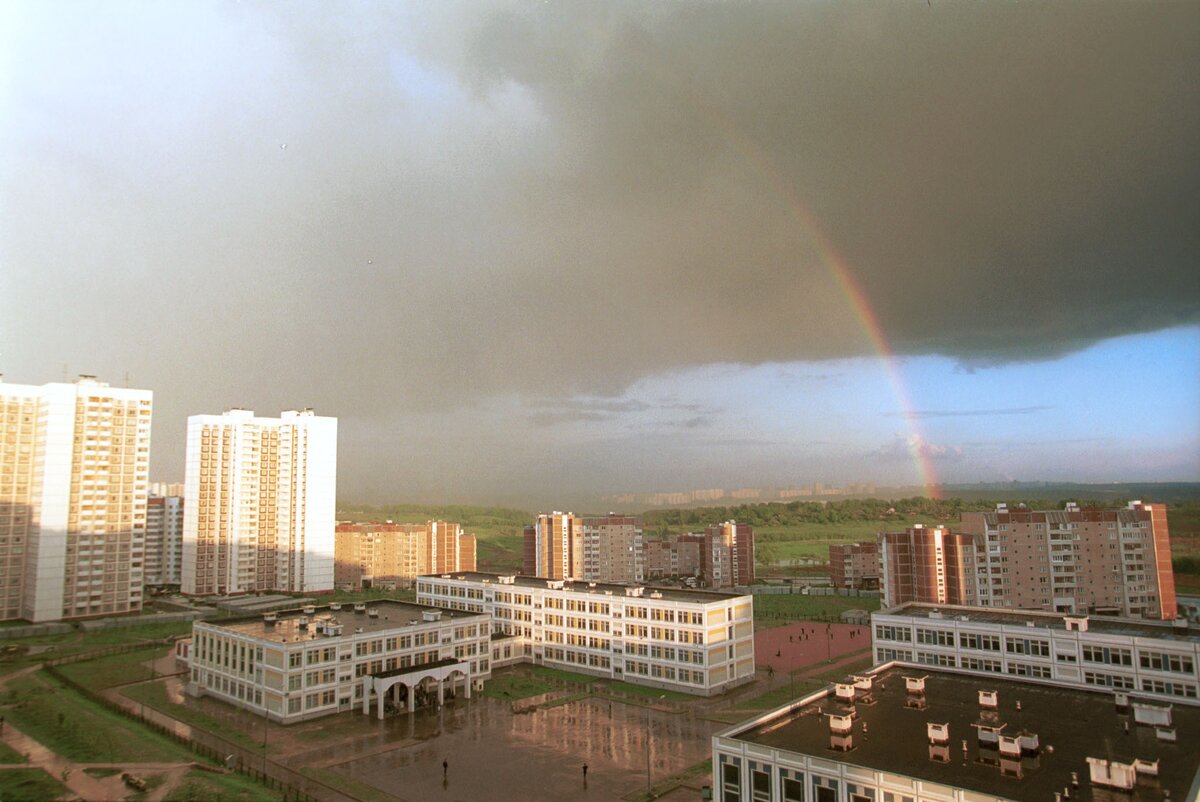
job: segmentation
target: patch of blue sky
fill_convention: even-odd
[[[460,101],[466,96],[461,87],[449,73],[438,69],[401,50],[394,50],[389,54],[388,63],[390,74],[403,94],[414,101],[443,105]]]

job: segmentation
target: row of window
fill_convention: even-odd
[[[1138,651],[1139,665],[1145,669],[1193,675],[1195,671],[1195,662],[1191,656],[1160,652]],[[1083,662],[1129,667],[1133,667],[1133,650],[1125,648],[1084,644],[1081,650]],[[1003,639],[1004,653],[1047,658],[1051,656],[1050,641],[1041,639],[1008,636]],[[1001,636],[965,632],[958,635],[958,647],[971,650],[1001,652]],[[916,631],[916,643],[954,648],[954,632],[918,627]],[[912,643],[912,634],[909,628],[882,624],[876,626],[876,639],[882,641]],[[1076,662],[1074,655],[1058,655],[1059,661]]]

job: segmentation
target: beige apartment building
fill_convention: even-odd
[[[611,515],[582,518],[583,566],[583,574],[581,578],[587,581],[636,583],[643,581],[644,571],[643,532],[640,520],[634,516]]]
[[[701,542],[670,539],[644,541],[644,568],[647,579],[658,579],[672,577],[699,577],[701,573]]]
[[[425,523],[338,523],[335,535],[335,582],[338,587],[409,587],[420,574],[453,571],[473,571],[476,567],[476,537],[464,532],[459,524],[445,521],[429,521]]]
[[[1073,503],[1058,511],[1009,510],[1002,504],[995,511],[962,513],[959,532],[916,526],[903,533],[880,533],[879,540],[884,607],[914,602],[1041,610],[1075,614],[1090,613],[1171,620],[1177,612],[1165,505],[1134,502],[1121,509],[1082,509]]]
[[[877,589],[879,585],[879,553],[878,544],[874,542],[835,544],[829,545],[829,560],[831,580],[833,587],[859,589]]]
[[[221,415],[194,415],[188,419],[181,591],[190,594],[231,594],[261,591],[314,592],[332,591],[334,584],[334,544],[337,449],[337,418],[317,416],[310,410],[283,412],[279,418],[257,417],[249,410],[233,409]]]
[[[555,512],[539,514],[532,526],[527,526],[524,531],[524,574],[558,579],[582,577],[583,573],[583,522],[570,512]]]
[[[1043,609],[1066,613],[1096,613],[1172,620],[1177,614],[1166,505],[1133,502],[1123,509],[1082,509],[1071,503],[1062,511],[1009,510],[1002,505],[992,512],[963,513],[960,528],[985,548],[977,563],[979,605],[996,607]]]
[[[81,376],[75,384],[18,385],[0,382],[0,618],[21,618],[34,622],[131,612],[141,609],[147,508],[152,391],[110,387],[91,376]]]

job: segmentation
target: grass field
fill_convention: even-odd
[[[283,798],[280,794],[238,774],[218,774],[193,770],[187,774],[182,782],[166,796],[166,802],[273,802]]]
[[[891,521],[846,521],[835,523],[800,523],[782,526],[770,526],[755,528],[756,562],[762,566],[784,560],[807,559],[817,559],[823,562],[828,561],[828,545],[869,540],[873,541],[880,531],[900,531],[917,523],[938,523],[923,516],[909,516],[903,520]]]
[[[82,696],[41,672],[10,680],[1,710],[6,718],[24,732],[70,760],[82,762],[171,762],[196,760],[191,752],[169,739],[143,728]]]
[[[262,726],[254,733],[249,733],[230,727],[229,723],[210,716],[185,704],[174,704],[168,699],[163,682],[152,682],[133,686],[121,690],[122,695],[200,729],[215,733],[249,750],[262,750]]]
[[[23,763],[27,762],[25,756],[8,746],[6,743],[0,742],[0,763],[8,764],[11,763]],[[0,799],[4,798],[1,794]]]
[[[388,591],[380,589],[368,589],[356,591],[336,591],[332,594],[319,596],[319,604],[327,604],[331,602],[348,603],[366,602],[390,599],[405,601],[414,601],[416,594],[414,589],[399,589],[392,591]]]
[[[837,620],[843,612],[853,609],[878,610],[881,602],[878,597],[813,596],[799,594],[759,594],[754,596],[754,616],[756,629],[779,626],[793,621],[806,620]]]
[[[57,780],[41,769],[35,768],[11,769],[0,771],[0,798],[6,802],[42,802],[71,795],[68,789]]]
[[[492,678],[486,683],[482,696],[490,698],[506,700],[516,700],[539,695],[553,690],[554,686],[549,683],[521,672],[493,673]]]
[[[20,653],[0,657],[0,675],[49,659],[94,651],[107,646],[164,639],[170,637],[190,634],[192,626],[190,622],[168,623],[147,622],[134,626],[91,632],[78,631],[56,635],[37,636],[3,641],[3,645],[17,646]]]
[[[99,690],[119,685],[154,678],[153,670],[142,664],[162,656],[166,650],[160,646],[60,666],[58,670],[70,679],[91,690]]]

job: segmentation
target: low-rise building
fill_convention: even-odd
[[[382,717],[388,705],[409,710],[422,703],[441,703],[446,693],[469,693],[490,676],[490,615],[390,600],[366,604],[314,606],[219,621],[196,621],[190,648],[188,693],[195,696],[209,695],[285,724],[358,708]]]
[[[893,661],[956,669],[978,674],[1006,675],[1126,692],[1164,700],[1196,702],[1200,688],[1200,629],[1183,620],[1166,622],[1098,616],[1076,616],[1045,612],[911,603],[872,614],[874,658],[878,663]]]
[[[753,597],[706,591],[586,582],[474,572],[419,577],[417,584],[417,603],[491,614],[493,631],[512,640],[502,646],[522,660],[615,679],[707,696],[754,679]]]
[[[1199,798],[1200,755],[1194,747],[1200,735],[1200,708],[1190,705],[1167,705],[1130,698],[1120,701],[1090,690],[1039,685],[1012,678],[981,678],[940,669],[889,664],[856,676],[715,734],[712,762],[715,802],[1081,802],[1156,802]]]

